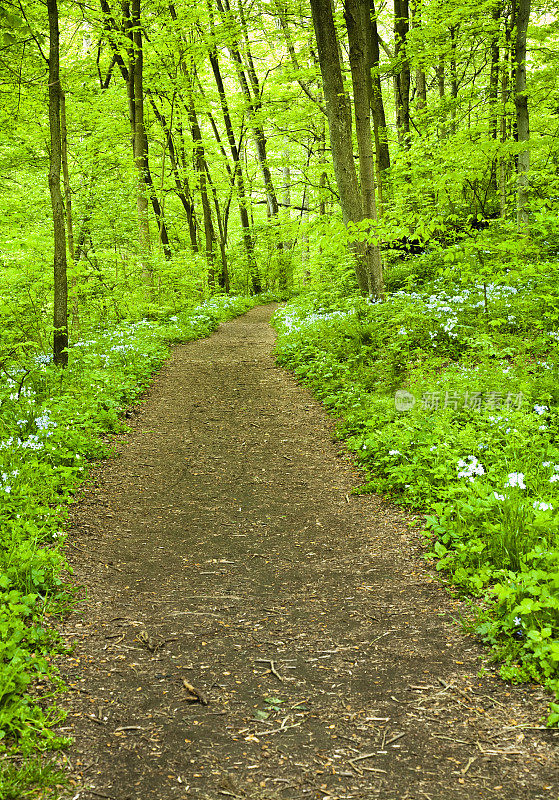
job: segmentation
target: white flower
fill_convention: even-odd
[[[396,455],[401,455],[400,451],[396,450],[390,450],[388,454],[393,456]]]
[[[467,456],[468,462],[464,460],[460,459],[457,464],[458,474],[458,478],[468,478],[470,482],[474,481],[474,475],[478,475],[480,476],[485,474],[485,470],[481,463],[479,463],[476,457],[472,455]]]
[[[551,503],[547,503],[540,501],[534,501],[533,505],[533,509],[542,511],[553,510],[553,506]]]
[[[542,463],[542,466],[547,468],[551,466],[551,462],[547,461]]]
[[[495,499],[496,499],[502,502],[505,501],[505,496],[497,493],[497,492],[492,493],[494,494]]]
[[[508,475],[508,479],[504,486],[507,488],[512,488],[517,487],[521,489],[525,489],[526,487],[524,483],[524,473],[511,473]]]
[[[549,482],[553,483],[559,481],[559,474],[555,474],[550,477]]]
[[[517,616],[517,617],[514,618],[514,622],[515,626],[519,627],[522,626],[523,623],[521,618]]]
[[[539,405],[535,404],[533,408],[536,414],[541,415],[550,409],[546,406],[544,405]]]

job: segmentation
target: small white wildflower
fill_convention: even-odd
[[[508,479],[505,484],[505,488],[512,488],[517,487],[521,489],[525,489],[526,487],[524,483],[524,473],[511,473],[508,475]]]
[[[390,450],[388,454],[393,456],[396,455],[401,455],[400,451],[396,450]]]
[[[464,460],[460,459],[457,464],[458,474],[458,478],[467,478],[470,482],[474,481],[474,475],[480,476],[486,474],[483,465],[479,463],[476,457],[471,455],[467,456],[468,462]]]
[[[505,496],[497,493],[497,492],[492,493],[494,494],[495,499],[502,502],[505,501]]]
[[[518,616],[514,618],[514,622],[515,626],[519,627],[523,625],[522,619]]]
[[[550,477],[549,482],[553,483],[555,482],[559,482],[559,474],[555,474]]]
[[[553,505],[550,503],[548,503],[540,501],[534,501],[533,505],[533,509],[542,511],[553,510]]]
[[[547,468],[551,466],[551,462],[547,461],[546,462],[542,462],[542,466]]]
[[[535,404],[533,408],[536,414],[541,415],[550,409],[546,406],[544,405],[539,405]]]

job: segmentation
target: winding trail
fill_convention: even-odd
[[[68,552],[77,579],[88,595],[66,622],[62,633],[77,646],[61,666],[70,687],[62,702],[69,712],[63,729],[76,739],[64,758],[74,783],[66,796],[82,800],[168,800],[176,798],[318,799],[467,800],[558,798],[558,733],[540,729],[545,702],[538,687],[510,687],[491,676],[477,678],[483,653],[452,619],[463,610],[421,564],[418,545],[401,512],[372,497],[349,494],[360,479],[349,458],[331,436],[332,424],[318,403],[273,361],[274,332],[267,323],[274,307],[267,305],[221,326],[211,338],[176,347],[132,420],[132,430],[117,442],[118,457],[101,464],[75,507]]]

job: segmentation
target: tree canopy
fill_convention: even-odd
[[[509,254],[555,246],[557,133],[555,57],[557,22],[550,8],[530,8],[529,0],[437,0],[373,4],[373,0],[271,0],[207,0],[203,3],[176,2],[43,2],[5,2],[0,13],[2,97],[0,147],[3,215],[0,224],[5,292],[14,298],[11,314],[24,303],[55,311],[55,353],[64,351],[67,324],[74,333],[85,319],[155,312],[211,293],[275,290],[285,294],[307,282],[342,283],[352,292],[381,296],[396,251],[442,246],[490,227]],[[55,223],[55,276],[51,278],[53,254],[51,215]],[[69,284],[68,324],[63,293]]]

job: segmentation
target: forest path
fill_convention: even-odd
[[[509,687],[492,677],[478,678],[481,651],[451,619],[461,608],[424,569],[402,513],[371,496],[350,496],[360,476],[331,437],[332,424],[319,404],[273,361],[274,332],[267,323],[273,308],[267,305],[221,326],[212,337],[175,348],[132,421],[132,431],[118,440],[119,457],[99,465],[94,480],[75,507],[68,552],[78,582],[87,588],[87,598],[64,624],[64,636],[77,647],[61,666],[71,689],[62,701],[69,713],[63,729],[76,739],[66,755],[74,784],[67,796],[82,800],[169,800],[173,798],[321,799],[478,800],[558,797],[557,733],[537,729],[545,704],[537,688]],[[200,690],[203,702],[192,702],[184,681]]]

